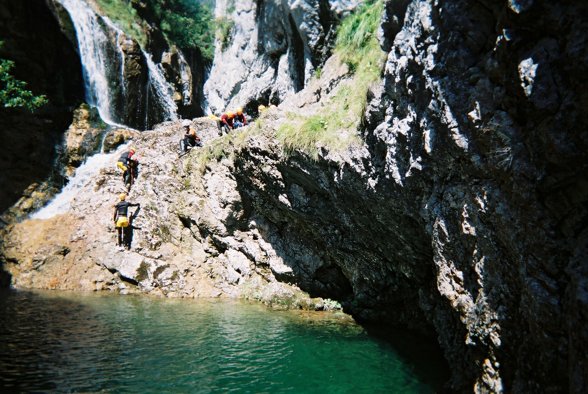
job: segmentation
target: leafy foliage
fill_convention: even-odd
[[[192,48],[199,48],[206,59],[212,60],[214,53],[214,35],[213,18],[212,13],[209,7],[194,0],[147,0],[147,2],[154,12],[155,18],[161,29],[171,41],[181,48],[189,49]]]
[[[98,5],[103,13],[117,24],[117,26],[134,39],[143,47],[145,47],[147,43],[146,26],[144,21],[142,21],[132,3],[135,1],[121,0],[97,0]]]
[[[148,23],[155,25],[162,31],[170,42],[183,49],[199,49],[205,59],[211,62],[214,54],[214,32],[212,11],[209,5],[193,0],[97,0],[102,12],[115,22],[124,31],[140,43],[143,48],[147,45],[147,39]],[[150,19],[145,22],[142,17]],[[140,16],[137,9],[142,10]]]
[[[220,17],[216,19],[216,37],[221,46],[222,50],[226,49],[232,37],[231,34],[233,28],[235,24],[234,20],[229,17]]]
[[[1,58],[0,59],[0,104],[6,107],[23,107],[27,109],[31,112],[46,104],[48,101],[45,95],[36,96],[31,91],[26,89],[27,83],[17,79],[11,73],[15,65],[13,61]],[[3,44],[0,40],[0,48]]]

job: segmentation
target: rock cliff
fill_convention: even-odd
[[[204,86],[204,91],[210,111],[216,114],[240,106],[245,108],[251,113],[255,113],[259,104],[277,104],[284,100],[287,96],[299,91],[306,85],[316,69],[322,65],[330,53],[335,35],[335,29],[341,17],[356,7],[358,1],[335,1],[319,0],[297,1],[240,1],[225,0],[216,2],[217,32],[217,41],[214,61],[208,78]]]
[[[116,250],[110,215],[123,184],[114,169],[115,157],[79,193],[66,214],[43,221],[25,221],[10,227],[4,237],[3,260],[15,286],[139,291],[176,296],[213,296],[250,297],[271,303],[326,307],[332,304],[313,297],[336,300],[360,321],[408,327],[437,338],[452,371],[451,392],[585,392],[588,386],[586,319],[588,311],[586,255],[588,213],[586,107],[588,96],[584,89],[588,59],[584,37],[588,4],[537,1],[481,2],[409,0],[386,3],[380,38],[387,57],[381,81],[371,87],[357,142],[342,150],[320,144],[314,157],[302,150],[285,149],[276,137],[281,127],[293,120],[290,112],[312,114],[324,112],[324,100],[341,86],[352,81],[349,71],[333,57],[324,66],[320,81],[309,80],[298,94],[284,98],[283,104],[266,112],[250,128],[218,139],[215,122],[201,118],[192,123],[202,133],[205,147],[178,159],[176,149],[181,133],[176,123],[165,124],[134,139],[144,164],[129,199],[141,203],[131,252]]]

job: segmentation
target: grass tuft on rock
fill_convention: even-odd
[[[368,91],[371,85],[380,79],[386,53],[381,50],[377,37],[377,33],[384,8],[383,0],[366,2],[343,21],[339,28],[334,53],[346,65],[353,76],[350,82],[340,84],[331,99],[323,103],[325,107],[320,114],[309,116],[302,116],[291,113],[287,122],[278,129],[277,136],[287,154],[297,150],[304,152],[316,161],[321,147],[336,151],[347,149],[352,145],[361,143],[357,133],[367,104]],[[316,77],[323,76],[322,70]]]

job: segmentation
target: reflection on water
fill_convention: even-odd
[[[229,392],[270,393],[286,392],[299,393],[359,393],[432,392],[431,387],[419,380],[411,367],[401,360],[391,346],[368,336],[363,329],[344,316],[323,313],[270,311],[260,305],[235,302],[156,299],[144,297],[48,292],[7,292],[0,295],[0,392],[172,392],[225,393]]]

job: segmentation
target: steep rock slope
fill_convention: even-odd
[[[240,106],[247,106],[250,113],[256,112],[258,104],[279,103],[289,95],[299,91],[305,86],[315,70],[320,67],[329,54],[338,20],[356,6],[357,1],[335,1],[319,0],[297,1],[240,1],[216,1],[216,11],[218,36],[214,61],[208,78],[204,86],[204,92],[211,111],[217,113]]]
[[[260,300],[272,305],[289,307],[326,308],[321,299],[312,300],[296,286],[280,283],[273,275],[269,264],[250,258],[271,255],[272,245],[256,240],[260,237],[251,231],[232,235],[239,247],[221,249],[199,234],[214,233],[219,229],[232,226],[237,210],[231,202],[239,200],[235,182],[226,163],[219,163],[204,176],[189,158],[206,156],[205,152],[192,152],[182,158],[178,158],[178,142],[184,132],[179,124],[170,122],[138,135],[133,142],[141,162],[138,178],[127,199],[140,205],[133,222],[132,249],[128,251],[116,247],[116,234],[112,220],[114,206],[120,193],[125,191],[116,162],[127,144],[107,155],[102,155],[92,174],[79,183],[62,212],[47,219],[30,219],[8,227],[3,238],[3,262],[14,287],[83,290],[103,290],[150,293],[172,297],[242,297]],[[204,118],[193,122],[206,145],[217,139],[219,130],[215,121]],[[190,227],[190,215],[197,215],[201,231]],[[84,166],[77,171],[88,171]]]

